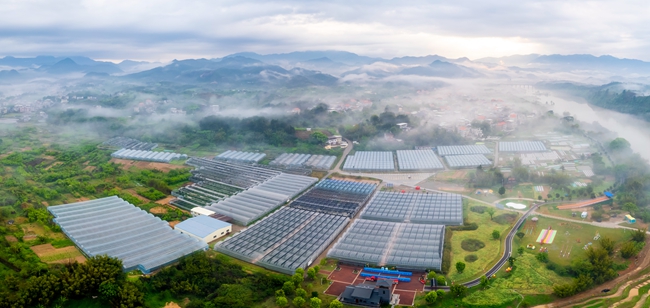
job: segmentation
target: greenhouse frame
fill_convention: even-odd
[[[332,249],[328,252],[327,257],[355,264],[377,266],[393,266],[405,270],[441,270],[443,252],[445,229],[443,225],[429,225],[376,221],[361,219],[357,219],[334,245]]]
[[[547,151],[547,149],[542,141],[518,141],[514,142],[499,142],[499,152],[512,152],[516,153],[527,152],[543,152]]]
[[[378,192],[369,202],[363,211],[360,217],[364,219],[395,222],[408,222],[422,224],[463,225],[463,204],[461,195],[446,193],[408,193],[386,192]]]
[[[305,162],[305,166],[310,167],[314,169],[321,170],[329,170],[333,167],[332,166],[336,160],[337,157],[332,155],[313,155]]]
[[[257,163],[263,159],[267,155],[264,153],[255,153],[251,152],[233,151],[229,150],[222,153],[215,157],[215,159],[235,162],[246,163]]]
[[[340,215],[352,218],[366,202],[374,191],[376,186],[371,184],[349,181],[341,181],[326,179],[301,196],[290,204],[291,207],[320,212],[329,214]]]
[[[244,189],[230,185],[222,183],[209,179],[205,179],[200,182],[185,186],[173,191],[170,193],[178,199],[170,200],[170,204],[185,210],[191,210],[191,208],[208,206],[214,203],[241,192]]]
[[[154,149],[159,145],[155,143],[142,142],[138,140],[124,137],[116,137],[106,141],[101,144],[104,146],[118,148],[132,149],[137,150],[144,150],[148,151]]]
[[[185,164],[195,167],[196,169],[191,171],[194,176],[189,179],[195,182],[199,182],[206,179],[210,179],[222,183],[246,189],[260,184],[281,174],[282,172],[254,166],[238,164],[222,161],[191,157]]]
[[[398,166],[400,171],[428,171],[444,169],[444,165],[442,163],[432,150],[397,150],[397,156]]]
[[[442,156],[453,155],[459,155],[482,154],[490,154],[493,152],[484,145],[455,145],[453,146],[438,146],[437,149],[438,155]]]
[[[352,155],[348,155],[343,166],[343,170],[357,172],[386,172],[395,171],[395,167],[393,153],[388,151],[357,151]]]
[[[256,264],[271,270],[291,275],[295,273],[296,268],[305,268],[312,264],[316,259],[333,241],[342,231],[350,220],[346,217],[321,213],[293,208],[284,207],[241,232],[215,245],[215,250],[247,262]]]
[[[56,218],[52,219],[86,256],[106,255],[122,260],[124,271],[129,271],[137,269],[146,274],[164,266],[172,263],[184,256],[199,250],[208,250],[207,244],[199,240],[174,230],[166,222],[115,196],[100,199],[47,207],[48,211]]]
[[[450,168],[471,168],[479,166],[491,166],[492,162],[488,158],[481,154],[472,154],[470,155],[451,155],[445,156],[445,160]]]

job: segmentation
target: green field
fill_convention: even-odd
[[[488,206],[471,200],[464,207],[467,219],[466,223],[475,223],[479,226],[477,230],[467,231],[453,231],[452,240],[452,259],[450,272],[447,277],[455,282],[467,281],[479,276],[492,266],[502,254],[502,242],[507,232],[510,228],[512,224],[500,224],[490,219],[490,216],[486,213],[480,214],[469,210],[473,205]],[[484,243],[485,247],[474,252],[464,250],[461,246],[462,241],[466,239],[475,239]],[[466,263],[466,267],[463,273],[458,273],[454,267],[457,262],[462,262]],[[472,263],[465,261],[465,256],[473,254],[479,258]],[[501,240],[494,240],[492,237],[493,230],[498,230],[501,234]],[[496,210],[494,217],[495,218],[502,214],[513,213],[512,211],[500,210]]]

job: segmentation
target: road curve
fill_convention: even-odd
[[[506,237],[505,243],[505,247],[503,255],[495,265],[485,273],[485,276],[489,277],[497,272],[507,263],[509,258],[512,254],[512,242],[515,235],[520,226],[524,223],[525,219],[539,207],[539,204],[535,204],[526,212],[522,215],[509,232]],[[476,286],[480,284],[480,277],[462,284],[468,287],[472,287]],[[438,287],[438,289],[449,289],[449,286],[441,286],[443,287]],[[425,290],[432,290],[431,286],[425,286]]]

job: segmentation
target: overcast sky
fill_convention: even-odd
[[[29,56],[46,54],[57,55],[83,55],[95,58],[115,60],[124,59],[167,61],[172,59],[221,57],[235,52],[250,51],[263,54],[310,50],[345,50],[364,55],[389,58],[397,56],[437,54],[452,58],[467,57],[474,59],[481,57],[536,53],[547,54],[567,54],[584,53],[650,60],[650,4],[647,0],[615,1],[547,1],[503,0],[495,1],[473,0],[435,1],[272,1],[148,0],[1,0],[0,5],[0,55]]]

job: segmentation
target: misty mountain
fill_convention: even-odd
[[[473,69],[460,65],[438,60],[436,60],[427,66],[419,66],[407,68],[400,71],[399,73],[405,75],[414,75],[434,77],[453,78],[474,78],[482,76],[480,73]]]
[[[239,56],[259,60],[268,63],[276,64],[289,63],[293,63],[309,61],[325,58],[329,59],[334,62],[339,62],[346,65],[361,65],[383,60],[383,59],[357,55],[354,53],[343,51],[301,51],[297,52],[262,55],[251,52],[245,52],[233,54],[225,57],[234,57]]]
[[[155,68],[161,66],[161,63],[155,62],[137,61],[127,60],[123,60],[123,61],[117,64],[117,65],[123,72],[132,73],[138,72]]]
[[[11,70],[4,70],[0,71],[0,79],[11,79],[20,77],[20,73],[17,71],[13,69]]]
[[[188,83],[201,82],[234,85],[256,85],[273,84],[281,86],[296,87],[315,85],[327,86],[335,84],[338,79],[333,76],[316,71],[296,68],[288,70],[276,65],[268,64],[259,60],[240,56],[230,56],[219,60],[195,59],[174,61],[169,65],[125,76],[125,78],[146,81],[172,81]]]
[[[102,71],[112,70],[107,67],[113,67],[118,68],[117,65],[110,62],[97,61],[87,57],[81,56],[58,57],[52,56],[43,56],[20,58],[9,56],[0,59],[0,66],[19,67],[33,68],[45,66],[52,66],[67,59],[71,60],[76,64],[82,66],[97,66],[102,67]]]
[[[93,65],[83,65],[78,63],[70,58],[66,58],[62,60],[51,65],[43,65],[38,68],[38,71],[45,72],[51,74],[59,74],[82,73],[87,73],[91,72],[113,74],[123,72],[117,65],[107,62],[99,62],[97,61],[93,62]],[[88,61],[81,59],[82,63],[89,63]]]
[[[601,56],[597,56],[586,54],[564,55],[542,55],[533,54],[529,55],[519,55],[496,58],[485,58],[474,60],[477,62],[501,64],[511,66],[519,66],[527,68],[549,69],[559,71],[571,71],[575,70],[598,71],[607,71],[619,74],[635,74],[650,75],[650,62],[633,59],[622,59],[607,55]]]
[[[396,57],[384,62],[400,65],[426,65],[431,63],[436,60],[441,61],[453,63],[472,62],[466,57],[456,59],[452,59],[437,55],[426,55],[428,56],[414,57],[415,56]]]

